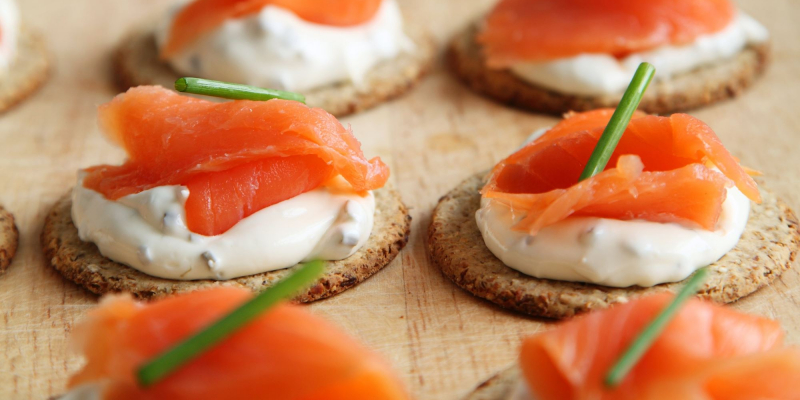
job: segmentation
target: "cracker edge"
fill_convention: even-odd
[[[587,111],[599,108],[614,107],[618,104],[620,94],[612,96],[587,96],[564,94],[529,83],[517,77],[507,70],[494,70],[487,68],[474,37],[480,23],[473,23],[453,37],[446,53],[447,64],[457,77],[475,92],[507,105],[530,111],[559,115],[571,111]],[[677,75],[669,80],[652,82],[638,109],[653,114],[662,114],[693,109],[736,97],[749,87],[765,72],[771,57],[771,47],[768,41],[761,44],[748,46],[733,58]]]
[[[304,93],[308,106],[321,108],[336,116],[341,117],[366,110],[405,94],[418,84],[421,79],[431,71],[437,51],[437,46],[431,34],[418,27],[409,27],[405,30],[417,48],[412,54],[403,54],[379,64],[370,71],[366,78],[368,90],[360,90],[351,82],[342,82],[321,87]],[[124,38],[112,56],[112,64],[117,85],[122,90],[141,85],[159,84],[171,88],[173,82],[182,76],[158,59],[152,28],[138,28]],[[151,75],[157,75],[152,79],[138,72],[138,59],[143,59]]]
[[[0,207],[0,274],[4,273],[11,264],[18,248],[19,238],[19,232],[16,226],[14,215],[1,206]]]
[[[49,77],[51,68],[49,55],[44,37],[39,33],[23,27],[19,39],[17,59],[11,66],[9,72],[0,82],[0,113],[5,112],[32,95],[43,86]]]
[[[479,196],[477,189],[481,186],[485,173],[479,173],[468,178],[440,199],[433,212],[427,236],[426,247],[433,262],[455,284],[475,296],[491,302],[501,307],[534,316],[558,319],[565,318],[596,309],[603,309],[639,296],[666,291],[676,291],[682,282],[669,283],[647,288],[613,288],[590,284],[557,281],[533,278],[518,272],[506,266],[489,251],[478,232],[475,243],[468,237],[458,236],[458,245],[470,249],[477,248],[492,262],[489,267],[481,264],[485,270],[494,267],[502,271],[503,277],[493,276],[467,279],[468,270],[476,268],[472,257],[470,262],[454,261],[453,252],[457,250],[441,242],[439,238],[444,227],[454,222],[441,215],[441,210],[448,201],[471,201],[475,199],[459,197],[460,192],[467,192],[469,196]],[[737,286],[738,281],[729,286],[705,286],[698,296],[719,303],[731,303],[754,292],[770,283],[792,266],[800,247],[800,230],[797,217],[782,200],[775,198],[775,206],[781,211],[780,220],[774,226],[779,227],[788,226],[789,232],[785,242],[776,243],[764,238],[760,231],[752,231],[749,222],[745,234],[759,237],[759,241],[766,245],[773,244],[786,248],[787,256],[776,259],[774,253],[762,258],[760,254],[751,254],[745,259],[763,264],[768,271],[760,277],[751,271],[749,275],[740,278],[726,270],[723,276],[730,280],[737,278],[750,286]],[[471,228],[478,229],[474,217],[474,210],[469,209],[468,222]],[[727,255],[711,267],[728,262]],[[524,291],[518,288],[515,280],[526,286]],[[729,255],[743,246],[741,240]],[[536,290],[530,290],[531,286],[536,287],[543,286]],[[458,235],[467,235],[461,230]],[[776,268],[768,268],[772,263]]]
[[[173,294],[218,286],[236,286],[256,291],[266,289],[300,266],[221,281],[209,280],[177,281],[153,277],[103,257],[94,244],[81,242],[71,218],[71,200],[69,193],[57,201],[46,217],[44,227],[40,238],[46,262],[69,280],[93,293],[100,295],[120,291],[131,292],[136,298],[149,299],[159,298]],[[390,188],[376,190],[376,201],[384,203],[376,208],[381,211],[380,216],[384,218],[381,224],[376,223],[368,243],[352,256],[343,260],[326,262],[329,269],[323,277],[305,292],[297,296],[294,301],[304,303],[320,300],[342,292],[365,280],[391,263],[408,241],[411,223],[411,218],[398,193]],[[100,271],[107,268],[92,262],[86,262],[84,258],[100,259],[102,263],[124,272],[124,276],[104,276]],[[65,248],[62,243],[69,240],[80,242],[80,248]],[[374,230],[382,225],[382,231]],[[379,195],[387,200],[378,200]],[[262,284],[253,284],[259,280]]]

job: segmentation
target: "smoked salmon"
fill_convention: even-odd
[[[522,345],[520,363],[525,380],[537,399],[610,400],[646,399],[653,400],[691,399],[695,400],[800,399],[796,384],[800,376],[800,349],[782,347],[783,333],[776,321],[740,313],[731,309],[694,299],[685,305],[617,388],[611,389],[604,386],[604,376],[633,340],[667,305],[674,296],[668,294],[660,294],[592,313],[562,324],[554,329],[526,339]]]
[[[483,47],[488,66],[495,68],[506,68],[516,63],[544,61],[575,56],[583,53],[609,54],[620,58],[635,52],[640,52],[667,45],[679,45],[689,43],[700,36],[715,33],[725,28],[735,18],[736,6],[729,0],[501,0],[489,15],[484,26],[477,39]]]
[[[641,219],[657,222],[672,222],[714,231],[728,188],[734,185],[753,201],[759,202],[761,198],[755,182],[724,147],[714,132],[704,122],[685,114],[675,114],[669,117],[654,116],[637,113],[630,122],[605,170],[591,178],[577,182],[584,168],[614,110],[602,109],[582,113],[572,114],[534,141],[499,163],[493,170],[489,180],[482,191],[484,197],[499,200],[527,215],[513,228],[534,234],[543,228],[571,216],[591,216],[626,220]]]
[[[169,185],[186,185],[190,191],[186,204],[187,225],[193,232],[210,236],[224,232],[240,220],[263,208],[316,188],[339,174],[357,193],[377,189],[386,183],[390,171],[379,158],[366,159],[356,138],[333,116],[321,109],[311,108],[299,102],[286,100],[213,102],[180,95],[160,87],[143,86],[131,89],[98,109],[101,128],[111,140],[126,150],[129,159],[121,166],[104,165],[88,168],[82,184],[112,200],[158,186]]]
[[[214,30],[223,24],[226,20],[245,17],[256,13],[268,5],[273,5],[290,10],[304,20],[320,24],[345,27],[367,22],[375,15],[380,7],[382,0],[328,0],[324,1],[308,0],[195,0],[180,11],[176,16],[171,26],[166,44],[161,49],[161,57],[165,59],[169,58],[204,35]]]
[[[253,295],[247,290],[229,287],[218,287],[213,289],[193,292],[149,303],[134,302],[128,295],[105,298],[75,330],[73,341],[86,357],[88,363],[68,381],[70,388],[89,383],[108,382],[104,398],[118,400],[134,399],[145,400],[167,399],[172,400],[228,399],[301,400],[373,399],[378,400],[404,400],[409,398],[387,365],[375,354],[326,321],[310,314],[301,307],[287,304],[276,306],[233,335],[148,389],[143,389],[136,382],[134,373],[142,364],[228,313]]]

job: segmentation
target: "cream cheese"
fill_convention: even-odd
[[[212,279],[223,280],[290,267],[298,263],[314,259],[337,260],[349,257],[365,244],[372,231],[376,200],[371,192],[364,196],[353,193],[339,193],[322,187],[265,208],[243,219],[224,233],[214,236],[205,236],[192,233],[186,226],[185,202],[190,191],[184,186],[161,186],[111,201],[99,193],[84,187],[80,176],[72,194],[73,203],[72,218],[82,240],[95,243],[105,257],[127,265],[149,275],[177,280]]]
[[[230,20],[215,31],[205,36],[168,61],[180,73],[220,80],[293,91],[302,91],[343,81],[351,81],[358,85],[363,83],[366,73],[378,63],[413,49],[413,44],[404,33],[402,16],[395,0],[384,0],[374,18],[363,24],[350,27],[339,27],[317,24],[303,20],[289,10],[272,5],[266,6],[258,13],[248,17]],[[156,37],[160,48],[165,43],[174,17],[178,10],[174,10],[158,27]]]
[[[476,220],[486,245],[505,265],[532,277],[566,281],[585,282],[614,287],[642,286],[647,287],[663,283],[683,280],[699,268],[715,262],[735,246],[744,230],[748,219],[750,207],[749,199],[734,187],[729,189],[716,230],[691,229],[674,223],[660,223],[641,220],[628,221],[589,217],[571,217],[544,228],[534,236],[511,228],[524,216],[499,201],[485,198],[481,199],[481,207],[476,213]]]
[[[769,38],[769,34],[765,27],[743,12],[739,12],[732,22],[720,32],[699,37],[693,43],[679,46],[665,46],[644,52],[632,54],[620,60],[608,54],[583,54],[572,57],[543,62],[518,63],[510,68],[511,72],[525,81],[562,93],[581,95],[610,95],[623,93],[640,62],[648,62],[654,65],[658,72],[655,79],[664,81],[677,74],[690,71],[701,66],[731,58],[750,44],[766,42]]]
[[[102,392],[105,385],[101,383],[88,383],[76,387],[58,398],[58,400],[102,400]]]
[[[20,18],[18,8],[13,0],[0,0],[0,73],[6,72],[13,62],[16,56],[18,43],[18,39],[20,28]]]
[[[534,236],[510,228],[524,216],[497,200],[481,198],[481,207],[476,213],[476,221],[487,248],[506,265],[522,273],[539,278],[592,283],[613,287],[646,286],[683,280],[698,269],[716,261],[734,248],[745,229],[749,217],[750,201],[739,189],[733,187],[729,189],[715,230],[692,229],[677,224],[635,220],[627,221],[603,218],[571,217],[544,228]],[[545,127],[536,131],[525,140],[523,146],[535,141],[551,128]]]

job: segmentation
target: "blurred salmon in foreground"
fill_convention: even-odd
[[[74,332],[73,341],[87,358],[87,365],[68,382],[73,395],[82,391],[101,391],[104,399],[140,399],[144,400],[173,399],[335,400],[342,399],[407,400],[408,396],[386,363],[375,354],[328,322],[307,312],[299,306],[286,304],[275,307],[233,335],[150,388],[144,390],[136,382],[135,371],[150,359],[209,325],[252,297],[248,290],[226,287],[219,287],[146,303],[137,302],[126,296],[111,296],[106,298]]]
[[[671,301],[672,295],[662,294],[636,300],[607,310],[595,312],[562,324],[557,328],[527,339],[522,345],[520,362],[527,388],[536,400],[565,399],[619,400],[636,399],[658,400],[677,399],[707,400],[800,399],[796,384],[800,376],[800,348],[782,346],[783,334],[778,322],[746,314],[698,300],[690,300],[679,312],[618,387],[611,389],[604,386],[604,376],[633,340]]]

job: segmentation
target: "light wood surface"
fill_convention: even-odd
[[[363,142],[367,156],[380,155],[391,166],[393,179],[414,214],[413,233],[408,246],[392,265],[355,289],[312,306],[312,310],[331,319],[387,357],[415,396],[421,399],[458,399],[483,379],[514,361],[520,338],[548,327],[547,323],[505,312],[454,287],[428,260],[423,241],[433,207],[438,198],[463,179],[490,166],[516,147],[532,130],[552,124],[555,119],[505,108],[470,93],[440,66],[410,95],[365,113],[345,119]],[[0,278],[0,399],[41,399],[64,391],[67,376],[80,366],[80,359],[68,350],[67,339],[74,325],[98,299],[64,280],[43,261],[38,240],[44,215],[58,197],[73,185],[76,169],[90,165],[121,162],[124,154],[103,139],[96,125],[95,108],[116,94],[109,77],[108,54],[127,29],[167,6],[168,0],[70,0],[19,0],[27,24],[45,33],[56,64],[52,79],[38,94],[7,114],[0,115],[0,202],[16,215],[21,235],[21,248],[9,271]],[[794,209],[800,209],[800,52],[800,2],[794,0],[742,1],[741,6],[768,26],[774,35],[774,62],[765,78],[741,98],[692,113],[711,125],[729,148],[746,165],[763,171],[769,187],[781,195]],[[428,26],[442,44],[457,30],[492,5],[493,0],[399,0],[409,19]],[[736,304],[736,308],[782,320],[791,343],[800,343],[800,278],[791,270],[778,283]]]

